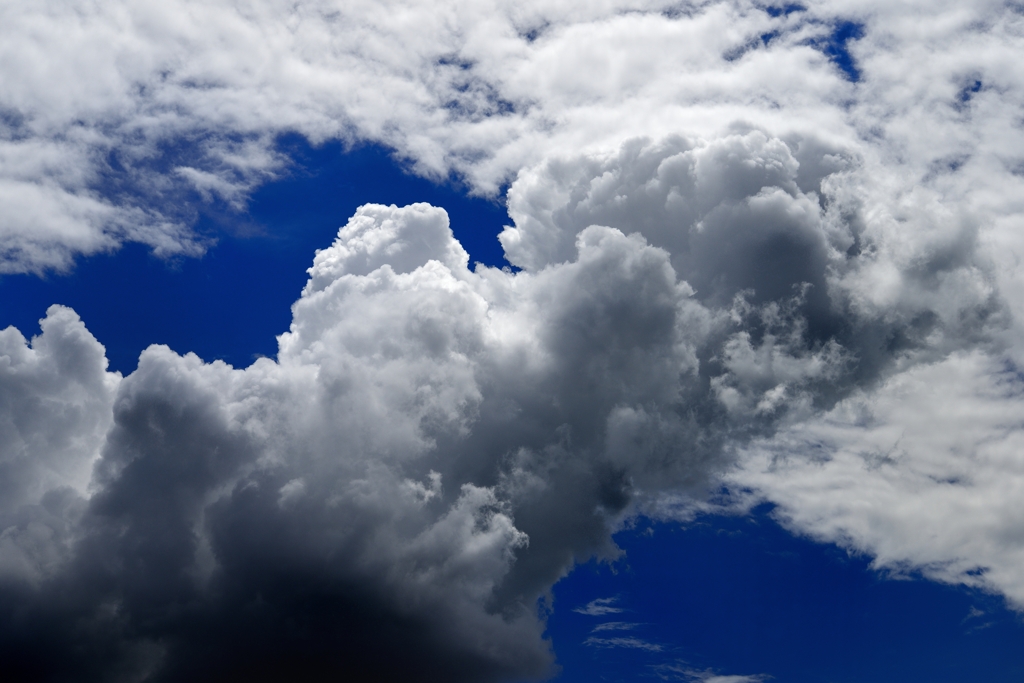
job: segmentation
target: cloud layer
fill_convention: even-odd
[[[281,174],[287,162],[274,148],[279,135],[296,132],[312,140],[376,141],[391,147],[419,172],[442,177],[453,171],[480,192],[492,192],[547,157],[617,149],[625,140],[643,135],[658,139],[677,134],[716,138],[735,124],[765,128],[774,136],[815,134],[830,146],[884,163],[890,172],[871,178],[903,193],[923,181],[959,196],[956,204],[981,204],[1000,213],[1015,209],[1024,150],[1017,119],[1022,96],[1016,62],[1021,46],[1019,13],[1006,3],[826,2],[803,8],[744,2],[685,3],[633,0],[598,2],[302,2],[261,1],[242,11],[230,3],[175,0],[161,5],[123,0],[109,3],[22,3],[3,8],[0,59],[6,76],[0,90],[0,192],[5,208],[1,234],[4,271],[68,268],[74,255],[112,249],[125,239],[149,244],[160,254],[198,253],[207,243],[189,229],[204,200],[241,208],[251,188]]]
[[[345,674],[362,680],[483,680],[547,674],[553,662],[538,603],[577,560],[618,554],[609,534],[631,514],[685,514],[724,481],[744,501],[769,499],[792,530],[874,554],[877,566],[992,589],[1022,608],[1019,438],[1022,296],[1022,163],[1019,9],[1004,3],[829,3],[783,8],[743,3],[255,3],[248,8],[182,1],[11,5],[0,10],[0,271],[42,271],[70,267],[75,257],[138,240],[164,255],[200,253],[210,242],[190,229],[196,212],[212,202],[242,210],[248,191],[286,171],[274,142],[281,134],[385,143],[418,172],[440,178],[453,173],[484,194],[506,186],[511,223],[500,239],[514,271],[470,266],[440,207],[363,205],[314,261],[277,356],[240,369],[151,346],[129,378],[107,372],[103,349],[71,310],[54,306],[31,342],[12,328],[0,332],[0,655],[23,680],[211,680]]]

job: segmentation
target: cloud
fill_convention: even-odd
[[[706,351],[696,344],[699,368],[724,416],[701,415],[702,425],[731,422],[736,469],[723,480],[737,495],[719,504],[747,507],[757,500],[771,501],[792,530],[872,554],[879,569],[920,571],[937,580],[983,587],[1022,605],[1015,575],[1018,517],[1001,502],[1014,499],[1013,457],[986,454],[1010,438],[1022,412],[1016,396],[1020,348],[1011,331],[1016,329],[1015,272],[992,247],[1012,238],[996,223],[979,228],[979,215],[956,214],[929,190],[919,189],[901,201],[865,180],[869,162],[803,139],[784,141],[753,131],[706,142],[675,138],[629,141],[614,155],[584,155],[553,160],[521,174],[509,191],[509,207],[516,223],[501,235],[509,259],[528,270],[545,268],[566,258],[566,236],[592,223],[639,231],[652,244],[668,251],[672,265],[694,289],[693,300],[739,324]],[[644,418],[623,410],[609,421],[609,445],[629,457],[660,447]],[[809,151],[835,162],[823,177],[801,177]],[[652,514],[673,516],[671,493],[647,510]],[[685,497],[675,510],[685,519],[704,504]],[[743,430],[768,430],[747,446],[740,436]],[[884,453],[913,453],[890,459]]]
[[[688,666],[684,663],[676,663],[674,664],[662,664],[653,666],[656,675],[663,680],[681,680],[704,683],[762,683],[772,678],[768,675],[723,675],[715,673],[712,669],[699,670]]]
[[[792,496],[797,476],[757,478],[751,457],[841,414],[864,396],[967,357],[992,364],[1007,323],[975,230],[967,220],[916,233],[910,259],[893,247],[890,217],[858,205],[859,161],[821,178],[801,176],[797,154],[831,156],[832,149],[774,138],[754,129],[704,143],[678,138],[627,141],[614,155],[576,155],[526,172],[509,191],[514,226],[504,233],[509,255],[523,270],[468,269],[468,256],[453,237],[444,210],[427,205],[362,207],[315,258],[275,360],[263,358],[244,370],[151,346],[128,378],[106,373],[102,349],[68,309],[52,308],[31,348],[15,329],[3,333],[14,366],[26,365],[11,396],[43,392],[54,400],[4,404],[14,433],[30,435],[55,407],[67,424],[66,448],[46,452],[71,477],[53,477],[39,458],[18,459],[22,480],[6,502],[0,634],[5,659],[40,679],[75,673],[86,681],[120,671],[142,680],[214,680],[230,676],[353,671],[373,681],[427,672],[433,680],[484,680],[545,675],[552,661],[536,602],[579,561],[619,555],[610,535],[632,514],[657,511],[664,496],[701,496],[723,477],[780,503],[792,498],[795,529],[815,507]],[[944,544],[898,560],[943,563],[962,537],[947,534]],[[658,650],[658,644],[620,637],[592,639],[594,645]],[[872,274],[878,268],[902,283],[881,302]],[[866,534],[862,542],[885,563],[891,536]],[[839,508],[828,510],[820,536],[847,525]],[[610,598],[581,608],[594,616],[619,612]],[[989,570],[985,584],[1014,595],[1010,580]],[[791,268],[760,267],[766,253],[790,260]],[[902,424],[934,413],[891,411]],[[1016,527],[1010,522],[988,528],[991,539]],[[941,209],[927,205],[914,219],[923,222]]]
[[[121,377],[107,371],[104,350],[70,309],[53,305],[42,322],[41,334],[29,342],[15,329],[10,327],[0,332],[0,527],[0,576],[15,576],[33,585],[44,579],[66,559],[69,528],[84,502],[92,464],[98,458],[103,439],[112,422],[111,405]]]
[[[643,650],[650,652],[659,652],[663,649],[660,645],[651,643],[634,637],[626,637],[604,638],[588,637],[583,643],[593,646],[608,648],[612,647]]]
[[[573,611],[590,616],[603,616],[608,614],[621,613],[623,609],[613,605],[619,600],[614,598],[600,598],[592,601],[583,607],[574,609]],[[611,628],[603,623],[594,630],[603,630],[603,628]]]
[[[444,210],[419,203],[408,207],[363,206],[316,257],[276,359],[260,359],[245,370],[152,346],[142,354],[137,370],[124,379],[106,372],[102,349],[68,309],[52,308],[32,349],[13,328],[5,332],[12,358],[41,356],[42,379],[28,378],[95,411],[58,407],[70,421],[69,453],[56,452],[69,472],[92,472],[72,488],[31,468],[10,504],[3,540],[4,661],[44,679],[72,671],[85,680],[122,670],[153,680],[210,679],[253,674],[272,677],[287,671],[356,671],[375,681],[426,671],[437,681],[544,675],[552,661],[536,602],[578,561],[618,554],[610,536],[649,487],[699,490],[725,461],[719,446],[730,417],[697,425],[686,412],[689,395],[713,404],[699,373],[696,348],[726,341],[731,319],[694,301],[691,288],[677,278],[668,253],[611,227],[591,226],[579,232],[575,259],[533,272],[468,267],[468,257],[451,235]],[[43,423],[52,403],[10,403],[5,409],[18,434]],[[590,614],[617,611],[606,602],[589,605]],[[46,566],[31,575],[25,557]],[[394,658],[391,642],[400,642],[405,658]]]
[[[598,625],[592,629],[592,632],[599,632],[613,630],[631,630],[641,625],[636,623],[618,622],[607,622]],[[576,610],[586,614],[594,614],[590,611],[586,611]]]
[[[1005,595],[1016,609],[1024,608],[1024,587],[1017,572],[1024,548],[1021,532],[1024,524],[1016,504],[1024,481],[1019,459],[1023,387],[1016,367],[977,351],[954,354],[943,361],[917,366],[896,376],[875,391],[853,395],[822,416],[791,425],[772,438],[758,442],[730,479],[737,485],[752,487],[779,505],[775,514],[792,530],[872,555],[874,567],[892,572],[918,571],[935,580],[978,587]]]
[[[364,668],[385,678],[404,675],[414,666],[446,681],[542,675],[551,659],[535,604],[577,561],[619,554],[610,536],[626,518],[667,492],[700,495],[731,462],[733,450],[819,400],[857,387],[857,361],[836,342],[816,340],[807,321],[817,310],[799,277],[761,289],[725,279],[702,295],[679,277],[675,262],[686,269],[686,244],[651,245],[645,234],[592,223],[576,231],[575,254],[515,272],[479,266],[472,272],[442,209],[416,204],[406,207],[366,205],[340,229],[335,244],[317,253],[276,360],[262,359],[243,370],[154,346],[142,353],[137,370],[125,379],[106,373],[101,349],[68,309],[52,308],[31,351],[49,349],[51,334],[70,326],[77,344],[60,346],[51,383],[71,386],[81,375],[107,391],[87,393],[107,422],[74,422],[82,447],[65,456],[77,472],[92,470],[91,480],[51,501],[63,484],[35,475],[12,502],[5,557],[55,557],[53,567],[34,583],[10,569],[7,615],[29,614],[31,642],[91,654],[39,660],[35,648],[8,653],[26,666],[102,672],[121,667],[168,680],[286,671],[296,666]],[[796,169],[782,165],[784,177],[749,183],[740,221],[706,221],[694,240],[762,240],[765,232],[827,254],[809,261],[807,277],[830,288],[824,270],[835,266],[821,209],[793,214],[776,206],[805,201],[797,186],[773,199]],[[709,175],[745,174],[752,164],[735,163],[738,154],[760,160],[765,144],[783,155],[787,145],[755,133],[730,139],[698,160]],[[650,145],[654,155],[676,154],[677,140],[629,143],[619,158]],[[41,424],[40,407],[21,413],[10,403],[11,422]],[[398,633],[409,659],[393,658],[386,633]],[[583,609],[594,616],[620,611],[606,598]],[[18,332],[7,330],[14,354],[30,354]],[[66,625],[92,623],[83,633]]]
[[[1024,147],[1015,121],[1022,97],[1014,59],[1021,49],[1013,6],[997,2],[922,7],[915,2],[822,2],[787,13],[753,2],[680,3],[645,0],[534,2],[335,2],[290,3],[266,0],[246,12],[229,3],[174,0],[157,8],[131,0],[102,5],[37,2],[5,8],[1,42],[5,76],[0,92],[0,190],[6,209],[0,240],[4,271],[68,268],[76,255],[113,249],[124,240],[143,242],[162,254],[199,253],[208,243],[189,229],[205,201],[241,208],[250,190],[286,172],[288,161],[275,148],[280,135],[297,133],[311,140],[373,141],[388,146],[417,172],[440,179],[453,172],[477,192],[494,193],[526,168],[580,152],[611,154],[626,140],[645,135],[659,140],[675,133],[713,141],[737,126],[754,126],[782,139],[810,135],[839,156],[799,160],[804,181],[828,173],[849,154],[880,162],[891,171],[872,178],[906,192],[923,183],[960,196],[959,204],[1004,215],[1016,212]],[[921,75],[907,85],[905,73]]]
[[[0,24],[0,272],[47,271],[134,240],[161,254],[200,254],[211,242],[190,229],[205,202],[242,210],[251,189],[288,171],[275,143],[281,134],[387,145],[415,171],[439,179],[454,173],[480,194],[506,186],[511,223],[500,238],[515,272],[469,266],[439,207],[364,205],[315,258],[277,357],[240,369],[151,346],[129,378],[107,372],[102,348],[69,309],[51,308],[31,343],[11,327],[0,333],[0,646],[20,678],[195,680],[344,672],[367,679],[481,680],[545,675],[552,661],[536,602],[580,560],[618,556],[610,534],[637,512],[664,514],[681,495],[691,502],[724,482],[750,500],[770,499],[789,528],[873,554],[876,566],[999,591],[1021,606],[1017,441],[1020,418],[1022,162],[1019,11],[1004,3],[825,2],[787,13],[745,2],[677,3],[258,3],[245,10],[219,3],[125,1],[75,6],[38,2],[4,7]],[[607,599],[584,607],[594,616],[618,610]]]

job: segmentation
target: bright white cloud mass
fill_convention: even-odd
[[[1024,12],[1011,2],[819,2],[787,7],[751,2],[356,2],[110,2],[6,2],[0,17],[0,271],[51,273],[73,268],[74,258],[142,241],[160,255],[199,255],[211,244],[191,229],[197,205],[221,202],[242,212],[249,192],[288,171],[278,136],[382,143],[421,175],[462,178],[476,194],[506,192],[511,223],[499,237],[513,269],[473,268],[439,207],[364,205],[315,257],[277,356],[241,369],[152,346],[129,377],[108,372],[103,349],[71,309],[53,306],[31,342],[13,327],[0,334],[0,643],[29,679],[213,681],[240,675],[262,681],[343,664],[354,680],[480,680],[549,674],[552,658],[536,602],[579,560],[617,555],[609,534],[633,514],[682,515],[725,484],[740,506],[767,499],[791,530],[872,554],[878,567],[983,587],[1024,610],[1024,379],[1024,69]]]

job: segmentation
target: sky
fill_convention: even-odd
[[[155,3],[8,2],[0,13],[0,660],[15,679],[29,681],[701,681],[709,683],[1020,680],[1024,672],[1024,374],[1024,118],[1024,11],[1012,2],[754,2],[552,1]]]

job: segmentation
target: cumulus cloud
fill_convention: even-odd
[[[1006,571],[976,565],[990,556],[1010,567],[1016,556],[992,539],[1015,528],[1014,521],[962,525],[962,534],[913,546],[847,517],[839,495],[818,515],[813,504],[832,476],[846,482],[848,457],[830,459],[807,501],[800,500],[803,460],[778,481],[757,469],[755,453],[786,449],[822,421],[836,423],[866,394],[883,406],[886,391],[918,373],[971,361],[961,374],[970,375],[994,357],[1008,321],[972,223],[916,232],[912,259],[891,248],[892,219],[858,205],[856,170],[800,177],[801,141],[786,141],[753,129],[706,143],[677,138],[629,141],[613,155],[582,155],[548,162],[523,175],[509,191],[513,225],[502,236],[517,271],[469,265],[442,208],[364,205],[315,258],[276,359],[261,359],[244,370],[151,346],[128,378],[107,373],[102,349],[70,310],[54,306],[32,346],[13,328],[3,332],[11,387],[4,414],[22,440],[12,446],[2,551],[3,657],[27,678],[123,676],[141,681],[354,673],[369,681],[428,674],[432,680],[482,680],[547,674],[552,660],[537,602],[580,560],[618,556],[610,534],[638,510],[656,513],[666,496],[701,495],[724,477],[792,508],[793,525],[827,536],[841,529],[881,559],[923,563],[1015,595]],[[892,473],[893,506],[921,481],[913,467]],[[657,650],[661,646],[631,637],[592,637],[592,645]],[[901,282],[881,304],[869,274],[879,267]],[[834,428],[835,452],[863,448],[858,428]],[[975,431],[979,441],[1009,421],[1016,403],[1008,401],[1000,419]],[[983,538],[969,561],[948,556],[981,530]],[[904,427],[927,413],[889,409],[886,417]],[[911,535],[924,513],[891,511]],[[593,616],[619,611],[612,598],[582,608]],[[955,456],[934,470],[966,477]],[[1012,443],[985,460],[998,469]],[[868,435],[883,441],[891,434],[884,421]],[[968,498],[1005,479],[993,473]],[[821,158],[835,156],[827,146],[809,145]]]
[[[1015,455],[985,457],[993,443],[1007,443],[1021,414],[1015,390],[1020,345],[1015,341],[1017,299],[1009,282],[1018,274],[993,247],[1013,239],[1005,223],[982,223],[981,213],[954,204],[926,185],[901,196],[867,178],[873,162],[812,138],[773,139],[756,129],[708,141],[679,138],[631,140],[613,154],[559,157],[523,172],[509,190],[509,210],[516,222],[500,236],[509,259],[530,272],[567,259],[570,235],[592,223],[636,230],[669,253],[672,265],[694,289],[693,300],[736,327],[708,328],[709,347],[696,346],[699,370],[721,415],[702,414],[701,425],[731,423],[729,437],[718,445],[736,456],[734,470],[723,480],[737,495],[711,504],[669,494],[647,509],[652,514],[687,518],[701,510],[772,501],[790,529],[872,554],[879,569],[920,571],[938,580],[984,587],[1022,604],[1016,579],[1018,516],[1006,507],[1015,498]],[[623,409],[609,420],[609,447],[630,457],[663,447],[669,452],[687,439],[677,432],[662,442],[651,422]],[[744,445],[742,434],[754,435],[754,445]],[[892,452],[914,454],[888,460]]]
[[[467,267],[468,257],[453,238],[443,210],[421,204],[407,207],[362,206],[329,248],[318,253],[276,360],[262,359],[244,370],[151,346],[127,379],[106,373],[102,350],[68,309],[52,308],[31,348],[13,328],[5,332],[13,359],[37,359],[27,377],[64,400],[85,402],[96,414],[59,405],[77,448],[46,453],[72,473],[92,472],[88,485],[49,479],[30,469],[7,497],[12,511],[4,537],[4,656],[29,677],[103,676],[114,670],[151,680],[211,679],[239,675],[276,676],[286,671],[358,671],[370,681],[428,672],[432,680],[472,680],[545,673],[551,659],[536,601],[580,559],[617,553],[609,536],[645,487],[700,488],[721,460],[719,422],[700,424],[687,414],[691,398],[709,402],[695,352],[732,323],[693,300],[691,287],[678,279],[667,252],[611,227],[591,226],[579,233],[575,259],[534,272]],[[21,407],[12,401],[6,409],[21,431],[46,423],[50,403]],[[56,558],[30,581],[22,557]],[[407,656],[395,659],[391,642],[397,638]],[[69,656],[48,657],[55,647]],[[644,438],[631,454],[629,441]]]
[[[629,143],[600,174],[618,197],[654,197],[663,169],[678,168],[657,190],[667,197],[693,192],[691,168],[747,193],[730,201],[706,193],[706,204],[672,236],[652,208],[649,227],[626,234],[629,221],[593,201],[583,225],[550,223],[551,240],[523,228],[518,243],[543,258],[518,272],[468,265],[468,255],[453,238],[444,210],[427,205],[362,207],[315,258],[276,360],[261,359],[244,370],[151,346],[127,379],[106,373],[102,350],[68,309],[52,308],[32,349],[14,329],[6,331],[13,357],[39,355],[58,396],[72,395],[80,376],[105,390],[84,392],[100,416],[68,427],[84,437],[65,458],[69,472],[93,471],[86,487],[29,475],[12,496],[5,558],[47,552],[57,563],[33,583],[12,569],[6,575],[8,615],[29,614],[33,644],[86,643],[87,656],[40,660],[32,647],[9,654],[24,666],[102,672],[122,668],[155,680],[279,673],[301,667],[364,669],[369,680],[406,676],[413,666],[442,681],[545,674],[551,659],[536,603],[578,560],[618,555],[610,535],[628,515],[668,493],[705,491],[732,460],[734,447],[771,434],[776,425],[852,392],[865,364],[888,367],[860,349],[862,334],[826,337],[814,328],[838,315],[897,334],[909,325],[900,316],[880,321],[848,304],[850,286],[839,275],[860,257],[835,250],[838,231],[820,202],[809,202],[794,180],[797,164],[774,163],[775,176],[757,169],[767,150],[786,160],[788,145],[753,131],[694,152],[680,140]],[[806,255],[803,271],[705,274],[688,253],[721,242],[761,245],[776,240]],[[960,329],[935,313],[928,333],[940,337]],[[21,414],[11,402],[12,422],[41,424],[40,406]],[[393,658],[387,633],[398,633],[410,656]],[[617,611],[610,599],[586,606],[587,615]],[[563,258],[563,231],[575,235],[574,253]],[[67,521],[60,526],[29,511],[41,508]],[[905,332],[907,355],[927,346]],[[637,178],[648,180],[615,189],[615,178]],[[725,205],[731,220],[709,219]],[[689,271],[703,293],[679,277]],[[971,270],[970,258],[947,267]]]
[[[874,554],[877,566],[997,590],[1023,606],[1017,494],[1022,254],[1021,15],[1007,3],[824,2],[787,9],[747,2],[371,3],[144,3],[21,3],[0,8],[0,272],[43,272],[131,240],[151,245],[158,254],[199,254],[209,242],[189,228],[204,201],[243,209],[248,192],[287,170],[274,142],[281,134],[386,144],[417,172],[437,178],[458,175],[477,193],[506,189],[511,223],[500,238],[513,270],[470,267],[440,208],[363,206],[315,258],[277,357],[240,369],[151,346],[129,378],[107,372],[103,350],[70,309],[52,307],[31,342],[9,327],[0,337],[0,653],[23,680],[216,680],[338,673],[362,679],[487,680],[549,673],[552,657],[536,602],[581,559],[618,556],[609,534],[634,513],[667,514],[724,482],[749,500],[770,499],[792,529]],[[584,607],[593,616],[618,610],[607,599]]]
[[[46,577],[65,556],[63,541],[87,490],[90,471],[112,421],[111,406],[121,375],[107,372],[104,350],[70,309],[54,305],[42,323],[42,333],[29,342],[11,326],[0,333],[0,488],[0,576],[16,576],[33,584]]]

